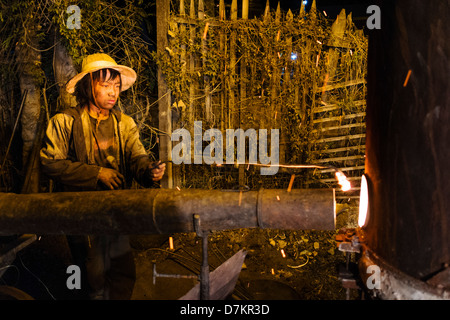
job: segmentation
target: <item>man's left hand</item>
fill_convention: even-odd
[[[161,163],[161,161],[157,161],[159,162],[153,163],[150,166],[151,171],[150,172],[151,177],[153,181],[157,181],[161,180],[164,174],[166,165],[165,163]]]

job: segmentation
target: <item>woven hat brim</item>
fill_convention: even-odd
[[[81,72],[68,81],[66,85],[66,91],[71,94],[74,94],[76,84],[86,75],[91,72],[94,72],[99,70],[108,68],[116,70],[120,73],[121,77],[122,86],[120,91],[124,91],[128,89],[133,85],[136,80],[137,76],[136,72],[132,69],[126,66],[120,65],[114,65],[108,66],[106,65],[83,72]]]

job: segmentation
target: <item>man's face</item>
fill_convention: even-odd
[[[112,79],[109,70],[106,70],[105,76],[97,81],[95,81],[94,90],[95,98],[97,105],[101,110],[99,111],[107,111],[111,110],[114,106],[119,96],[120,92],[120,76],[115,77],[117,78]]]

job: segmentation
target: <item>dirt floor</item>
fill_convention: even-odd
[[[243,300],[346,300],[346,292],[338,277],[338,266],[345,263],[345,255],[337,249],[335,239],[336,231],[298,231],[272,230],[256,228],[211,232],[208,238],[209,263],[211,272],[240,250],[244,250],[247,254],[234,290],[228,299]],[[132,236],[131,243],[135,258],[137,279],[132,296],[132,300],[173,300],[181,297],[199,282],[196,278],[159,277],[153,278],[153,267],[159,274],[176,275],[199,275],[202,260],[201,239],[194,233],[168,235]],[[9,266],[0,280],[0,284],[21,289],[36,300],[68,300],[85,298],[81,290],[69,290],[65,284],[69,275],[65,272],[71,263],[71,256],[63,236],[42,236],[39,240],[17,254],[16,260]],[[354,226],[356,221],[356,204],[343,204],[337,206],[337,229]],[[358,293],[353,289],[349,299],[358,299]],[[173,249],[170,248],[169,236],[173,238]]]

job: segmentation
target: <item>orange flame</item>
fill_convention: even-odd
[[[351,185],[350,181],[348,181],[346,176],[341,172],[340,171],[336,171],[335,175],[337,179],[342,191],[348,191],[351,189]]]

